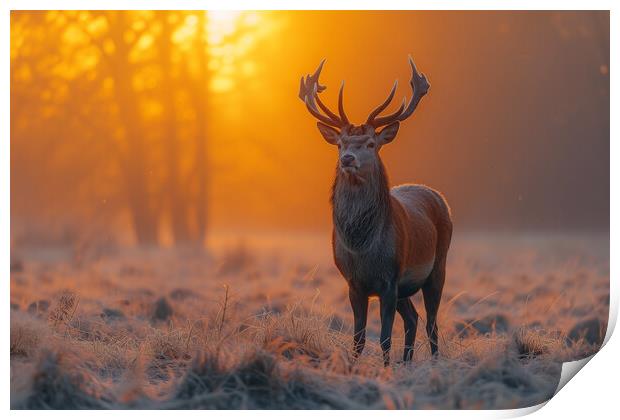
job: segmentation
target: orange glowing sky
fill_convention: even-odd
[[[11,200],[14,227],[45,220],[64,225],[93,219],[126,230],[132,202],[124,186],[138,178],[152,217],[165,230],[174,211],[170,197],[180,196],[189,219],[195,216],[201,176],[207,179],[208,224],[216,228],[327,229],[330,222],[328,198],[337,153],[321,139],[313,120],[297,97],[299,77],[314,70],[322,58],[328,58],[321,81],[328,86],[323,99],[333,107],[341,80],[346,79],[345,102],[348,115],[358,123],[383,99],[396,78],[401,81],[397,96],[409,95],[407,56],[410,52],[433,86],[414,116],[404,123],[396,140],[382,151],[392,183],[421,182],[442,190],[451,203],[458,226],[476,228],[606,228],[609,214],[609,14],[601,12],[171,12],[48,12],[13,12],[11,16]],[[204,163],[197,156],[200,126],[206,129]],[[582,199],[576,203],[574,191],[579,189]]]

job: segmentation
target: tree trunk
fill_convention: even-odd
[[[168,172],[167,181],[167,189],[172,230],[175,244],[185,244],[191,240],[188,223],[187,196],[184,192],[184,188],[180,180],[179,157],[180,159],[179,146],[176,129],[177,119],[174,92],[173,65],[171,61],[172,45],[172,28],[168,20],[169,12],[162,11],[158,13],[162,29],[160,47],[163,80],[164,130],[164,142],[166,150],[166,164]]]
[[[197,59],[199,63],[199,75],[197,81],[197,88],[193,93],[194,104],[196,111],[196,153],[195,157],[196,173],[198,184],[198,191],[196,201],[196,212],[197,240],[200,245],[204,245],[207,229],[207,193],[207,131],[206,120],[208,109],[207,101],[208,95],[208,72],[206,56],[208,52],[204,50],[207,48],[206,37],[206,12],[200,11],[198,19],[198,28],[196,36],[197,49],[198,53]]]
[[[122,159],[121,166],[125,180],[125,185],[132,222],[137,242],[141,245],[156,245],[158,241],[158,219],[151,202],[147,172],[148,166],[148,158],[144,141],[139,127],[141,118],[135,94],[131,83],[135,68],[129,58],[130,47],[124,42],[123,33],[126,28],[124,16],[124,12],[117,12],[116,16],[109,16],[112,23],[111,33],[114,40],[116,51],[110,58],[112,75],[114,80],[114,91],[124,132],[127,145],[127,156]]]

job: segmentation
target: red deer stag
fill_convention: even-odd
[[[388,115],[380,116],[394,98],[397,82],[385,101],[371,112],[365,123],[361,125],[351,124],[345,113],[343,103],[343,83],[339,92],[337,115],[329,109],[317,95],[325,89],[318,81],[325,59],[314,74],[301,79],[299,95],[312,115],[318,120],[318,129],[327,142],[339,148],[339,158],[331,196],[333,223],[332,247],[336,266],[349,284],[349,297],[354,317],[353,353],[356,359],[364,349],[369,296],[377,296],[380,301],[381,332],[380,339],[385,366],[389,365],[389,356],[394,318],[397,310],[404,320],[405,336],[404,362],[411,361],[416,332],[418,316],[410,297],[422,289],[427,316],[427,331],[432,355],[436,356],[438,349],[437,315],[444,283],[446,260],[452,233],[452,223],[448,204],[440,193],[423,185],[405,184],[390,189],[386,172],[379,154],[380,149],[396,137],[400,122],[411,116],[430,86],[425,76],[418,72],[413,60],[409,57],[412,73],[410,84],[413,92],[408,105],[405,99],[396,111]]]

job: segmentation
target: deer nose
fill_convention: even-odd
[[[346,154],[342,156],[340,160],[343,167],[347,167],[352,166],[353,161],[354,163],[355,158],[353,155],[349,154]]]

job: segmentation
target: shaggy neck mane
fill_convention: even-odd
[[[375,241],[380,239],[391,213],[389,185],[385,169],[379,158],[373,172],[363,181],[357,180],[353,177],[343,174],[337,169],[331,197],[333,212],[333,223],[339,237],[346,247],[353,252],[361,252],[370,249]]]

